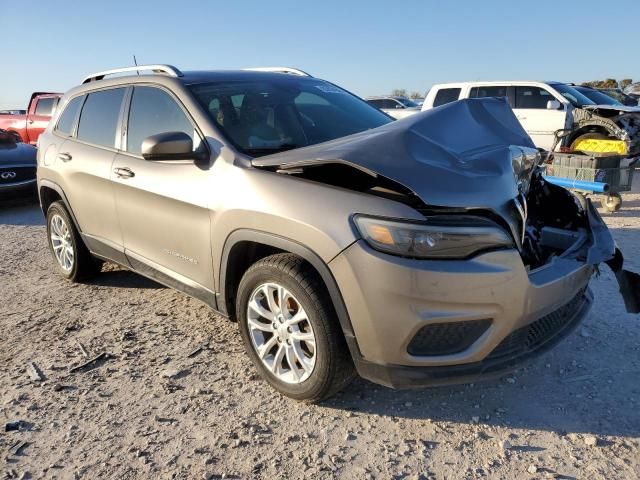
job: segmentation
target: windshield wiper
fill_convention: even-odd
[[[294,149],[302,147],[300,145],[290,144],[283,144],[273,147],[249,148],[244,148],[243,152],[251,156],[272,154]]]

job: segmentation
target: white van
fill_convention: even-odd
[[[554,142],[554,133],[560,129],[573,129],[572,134],[565,144],[576,149],[585,141],[604,140],[600,142],[606,148],[615,148],[617,153],[637,155],[640,150],[640,108],[621,105],[598,105],[570,85],[558,82],[516,81],[493,81],[489,82],[474,82],[452,83],[434,85],[429,92],[422,107],[423,111],[460,99],[486,97],[506,97],[516,116],[537,147],[550,150]]]

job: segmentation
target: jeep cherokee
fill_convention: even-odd
[[[344,387],[355,374],[390,387],[413,387],[468,381],[509,370],[518,362],[553,345],[584,317],[593,299],[587,284],[599,263],[607,261],[617,274],[629,310],[637,310],[637,276],[622,269],[622,258],[600,216],[588,201],[583,205],[568,191],[545,182],[537,166],[539,154],[503,99],[469,99],[395,122],[366,102],[331,83],[290,68],[183,72],[165,64],[98,72],[65,94],[51,124],[40,138],[38,154],[38,188],[50,246],[57,270],[68,280],[79,281],[97,273],[106,259],[195,297],[238,324],[246,350],[262,377],[281,393],[299,400],[320,401]]]

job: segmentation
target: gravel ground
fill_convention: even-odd
[[[19,429],[0,433],[1,468],[7,478],[86,478],[117,479],[152,478],[339,478],[344,479],[387,478],[563,478],[616,479],[640,477],[640,319],[625,313],[612,273],[607,269],[592,283],[596,296],[595,306],[581,327],[557,347],[504,379],[479,384],[413,391],[393,391],[359,379],[335,398],[317,407],[300,404],[277,395],[259,379],[245,356],[236,325],[218,318],[201,303],[112,265],[105,265],[103,273],[89,284],[71,285],[55,274],[46,244],[42,217],[34,203],[3,205],[0,212],[0,424]],[[632,269],[640,272],[640,262],[634,250],[640,247],[640,193],[626,194],[622,212],[605,216]],[[102,354],[98,360],[81,370],[70,370]]]

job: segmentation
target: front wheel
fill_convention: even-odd
[[[239,285],[236,306],[239,327],[247,353],[263,378],[274,388],[288,397],[309,402],[318,402],[333,395],[346,386],[354,376],[354,368],[333,307],[325,287],[317,273],[298,256],[290,254],[276,254],[256,262],[244,275]]]

